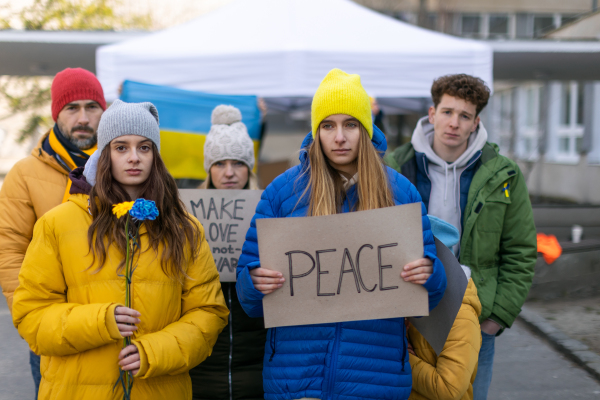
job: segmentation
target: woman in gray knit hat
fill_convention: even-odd
[[[207,173],[207,178],[199,188],[204,189],[258,189],[257,178],[252,171],[255,163],[254,152],[254,143],[248,134],[246,126],[241,122],[242,118],[240,110],[235,107],[227,105],[220,105],[213,110],[211,120],[212,125],[205,142],[204,149],[204,166]]]
[[[243,310],[238,299],[235,282],[222,282],[221,286],[230,311],[229,324],[218,337],[211,356],[204,362],[190,371],[193,389],[193,399],[201,399],[256,400],[264,398],[262,371],[266,331],[262,318],[250,318]],[[212,126],[205,143],[204,152],[205,167],[209,177],[200,188],[233,189],[257,189],[256,176],[251,172],[254,165],[254,146],[245,126],[241,121],[242,117],[240,111],[233,106],[219,105],[212,113]]]
[[[117,100],[101,116],[98,131],[98,149],[83,168],[75,169],[70,176],[73,183],[68,201],[45,214],[36,227],[19,275],[24,279],[14,294],[13,317],[20,334],[42,358],[42,380],[39,399],[116,399],[125,397],[124,373],[133,377],[131,398],[150,400],[190,400],[192,392],[188,370],[202,362],[210,354],[219,334],[227,324],[228,313],[214,260],[200,223],[186,211],[173,178],[167,171],[159,153],[160,139],[157,109],[150,103],[127,103]],[[130,276],[124,277],[124,262],[132,247],[135,268]],[[127,236],[135,237],[136,246],[128,247]],[[118,213],[119,209],[131,215],[132,219]],[[130,302],[125,308],[127,286]],[[131,338],[131,344],[123,346],[126,337]]]

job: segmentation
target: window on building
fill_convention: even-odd
[[[516,15],[516,38],[531,38],[533,35],[533,15],[529,14],[520,13]]]
[[[571,125],[571,115],[572,85],[569,83],[563,83],[561,86],[561,96],[560,119],[560,125],[567,126]]]
[[[528,87],[524,89],[526,94],[525,117],[525,123],[528,128],[532,128],[536,126],[538,122],[539,108],[537,101],[537,97],[536,88],[532,87]]]
[[[579,82],[577,85],[577,107],[576,111],[577,119],[577,124],[579,125],[583,125],[584,123],[584,86],[583,82]]]
[[[560,93],[560,111],[558,133],[558,153],[559,159],[563,159],[569,161],[577,161],[579,152],[581,147],[584,130],[583,122],[584,118],[584,86],[582,82],[562,82]]]
[[[535,15],[533,19],[533,37],[539,37],[552,30],[555,29],[554,19],[554,15]]]
[[[517,128],[518,131],[517,154],[521,159],[534,159],[538,157],[538,140],[540,133],[541,109],[543,90],[543,86],[537,83],[532,83],[521,86],[519,113],[524,113],[519,118],[520,124]]]
[[[567,24],[576,20],[579,18],[579,15],[573,14],[568,14],[566,15],[562,15],[561,18],[561,26]]]
[[[500,126],[503,132],[509,132],[511,128],[511,90],[503,91],[500,97]]]
[[[570,139],[567,137],[563,137],[559,138],[559,152],[564,153],[569,153],[570,149]]]
[[[525,137],[524,139],[523,137],[523,150],[526,155],[531,154],[534,152],[533,141],[533,139],[529,137]]]
[[[509,16],[504,14],[493,14],[489,16],[489,37],[493,38],[496,37],[507,37],[509,34]]]
[[[511,141],[512,96],[512,89],[497,90],[492,97],[491,102],[491,106],[488,112],[488,117],[491,125],[488,128],[488,132],[493,132],[493,137],[491,140],[495,141],[499,146],[502,153],[505,154],[510,151]],[[488,121],[486,120],[484,124]]]
[[[427,16],[427,22],[426,20],[427,27],[426,25],[427,28],[432,30],[436,30],[437,26],[438,16],[436,13],[429,13]]]
[[[461,34],[467,36],[479,36],[481,29],[481,15],[462,15],[461,20]]]

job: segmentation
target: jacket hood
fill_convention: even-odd
[[[91,192],[92,186],[88,183],[83,175],[84,167],[79,167],[69,172],[69,179],[71,180],[71,184],[69,201],[74,203],[87,212],[91,214],[89,201],[89,193]]]
[[[371,140],[376,149],[382,158],[385,153],[387,149],[387,142],[385,136],[381,130],[375,125],[373,125],[373,136]],[[301,145],[301,148],[299,158],[302,164],[308,163],[308,147],[312,144],[313,140],[312,131],[307,134]]]
[[[448,163],[442,159],[433,151],[432,147],[434,135],[434,126],[429,122],[428,117],[423,117],[418,122],[413,133],[411,142],[416,152],[424,153],[429,161],[437,165],[460,168],[465,166],[474,155],[478,151],[482,150],[488,139],[488,134],[482,123],[480,122],[476,131],[471,134],[468,140],[468,146],[466,151],[453,163]]]
[[[51,132],[49,131],[41,137],[36,146],[32,149],[31,154],[32,156],[50,166],[56,170],[66,175],[68,175],[69,172],[58,163],[55,158],[43,150],[43,144]]]
[[[83,176],[84,167],[79,167],[72,170],[69,174],[69,178],[72,182],[70,190],[70,194],[82,194],[89,195],[91,191],[92,187],[87,181],[84,175]]]
[[[74,194],[69,197],[68,201],[74,203],[87,213],[91,215],[91,211],[89,201],[89,196],[84,194]]]
[[[479,299],[477,293],[477,289],[474,283],[473,279],[468,279],[468,283],[463,300],[462,304],[471,306],[474,310],[476,312],[477,316],[481,315],[482,307]]]

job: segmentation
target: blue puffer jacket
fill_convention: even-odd
[[[316,398],[325,400],[408,399],[411,390],[412,378],[407,355],[404,318],[274,328],[269,329],[265,351],[263,377],[266,400],[285,399]],[[313,139],[310,133],[303,142],[300,156],[301,164],[287,171],[275,179],[264,191],[247,235],[237,270],[237,288],[239,299],[245,311],[252,317],[263,316],[262,302],[263,294],[253,287],[249,270],[260,266],[256,227],[256,219],[306,216],[308,208],[308,195],[298,204],[299,198],[308,183],[308,174],[301,176],[302,171],[309,166],[307,149]],[[430,309],[434,308],[442,298],[446,285],[446,278],[443,266],[437,258],[434,241],[424,205],[422,208],[424,255],[434,261],[434,271],[424,286],[428,290]],[[396,205],[422,201],[413,185],[407,179],[388,167],[387,169]],[[382,155],[387,147],[384,134],[374,126],[373,144]],[[347,199],[343,206],[343,212],[347,212],[356,201],[356,189],[354,184],[347,192]]]

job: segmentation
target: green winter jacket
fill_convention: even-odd
[[[463,216],[463,228],[459,259],[460,263],[471,268],[472,274],[482,306],[482,310],[479,320],[491,319],[499,323],[503,328],[510,327],[519,313],[529,291],[532,282],[537,255],[536,232],[531,205],[525,180],[517,164],[513,161],[498,154],[498,145],[487,143],[482,150],[476,171],[469,187],[467,201]],[[398,148],[383,159],[391,167],[401,173],[408,171],[417,174],[416,167],[410,169],[410,160],[414,165],[415,151],[410,143]],[[508,197],[503,189],[506,182],[509,186]],[[416,179],[407,176],[415,185]]]

